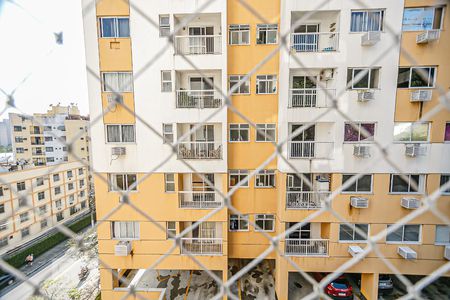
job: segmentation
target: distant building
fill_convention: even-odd
[[[0,146],[6,146],[11,145],[11,134],[10,123],[8,119],[4,119],[1,123],[0,121]]]
[[[12,146],[15,159],[18,162],[32,164],[36,166],[50,165],[81,160],[84,161],[89,161],[89,141],[88,118],[81,115],[76,105],[66,106],[56,105],[43,114],[36,113],[31,116],[12,113],[9,114],[12,132]],[[72,147],[70,152],[66,143],[71,143]]]

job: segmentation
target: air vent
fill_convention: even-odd
[[[419,44],[423,44],[434,41],[439,39],[440,35],[440,30],[427,30],[417,35],[416,39],[416,43]]]
[[[348,248],[348,252],[353,256],[355,256],[363,252],[363,249],[359,246],[358,246],[352,245],[354,246],[349,246]]]
[[[126,154],[126,148],[124,147],[112,147],[111,150],[111,154],[117,156],[122,156]]]
[[[364,197],[350,197],[350,203],[352,207],[357,208],[368,208],[369,203],[369,199]]]
[[[416,198],[405,197],[401,199],[401,206],[407,209],[418,209],[420,206],[420,200]]]
[[[375,94],[373,90],[358,90],[358,101],[361,102],[366,102],[374,100],[375,96]]]
[[[428,89],[429,90],[415,90],[411,92],[411,95],[410,102],[426,102],[431,101],[432,95],[432,90]]]
[[[115,255],[118,256],[126,256],[130,255],[131,251],[131,242],[129,241],[119,241],[115,246]]]
[[[397,252],[398,254],[405,259],[410,260],[418,259],[417,258],[417,254],[415,251],[408,247],[404,246],[399,246]]]
[[[374,45],[380,41],[380,32],[369,31],[362,35],[361,40],[361,45],[364,46],[370,46]]]
[[[424,156],[426,153],[426,147],[425,145],[417,144],[406,144],[405,149],[405,154],[406,156],[411,157]]]
[[[353,154],[355,157],[362,158],[367,158],[371,156],[370,153],[370,146],[368,145],[354,145]]]

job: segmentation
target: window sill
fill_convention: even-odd
[[[356,192],[348,191],[343,192],[345,191],[341,192],[341,194],[346,195],[374,195],[373,191],[367,192],[360,192],[354,191]]]
[[[345,244],[350,244],[354,243],[359,244],[367,244],[367,240],[338,240],[338,243]]]
[[[391,245],[420,245],[423,244],[419,241],[417,242],[399,241],[386,241],[386,244]]]

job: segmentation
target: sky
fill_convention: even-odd
[[[76,103],[80,109],[82,114],[88,114],[88,105],[86,71],[81,4],[81,0],[0,0],[0,111],[4,109],[7,98],[1,90],[9,94],[17,87],[14,96],[16,106],[19,110],[11,109],[0,115],[0,119],[6,118],[9,112],[21,112],[30,114],[36,112],[45,112],[51,104],[67,105],[71,103]],[[63,32],[63,45],[56,44],[55,33]]]

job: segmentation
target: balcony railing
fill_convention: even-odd
[[[179,195],[179,207],[182,208],[205,209],[210,209],[220,207],[223,202],[216,199],[216,192],[212,191],[180,191],[178,195]]]
[[[223,238],[181,238],[181,254],[207,255],[222,255],[223,251]]]
[[[335,97],[336,89],[307,88],[309,89],[290,89],[289,102],[289,108],[314,107],[320,108],[331,107],[332,105],[333,97]]]
[[[287,191],[286,198],[286,209],[305,209],[303,210],[312,209],[319,209],[323,206],[321,205],[330,194],[330,191]]]
[[[178,145],[178,159],[222,159],[222,145],[217,142],[183,142]]]
[[[291,48],[297,52],[330,52],[338,50],[338,40],[339,34],[335,32],[323,32],[319,33],[295,33],[291,34]]]
[[[193,36],[175,36],[175,54],[180,55],[180,54],[187,55],[217,54],[222,54],[222,46],[221,35],[203,35],[199,36],[195,35]]]
[[[290,141],[289,144],[289,158],[302,158],[311,159],[315,158],[326,159],[332,158],[333,148],[333,142],[326,142],[304,141]]]
[[[329,241],[325,239],[285,239],[285,254],[289,256],[328,256],[328,249]]]
[[[198,108],[200,109],[205,108],[219,108],[222,104],[222,99],[216,91],[212,90],[176,90],[176,108]]]

